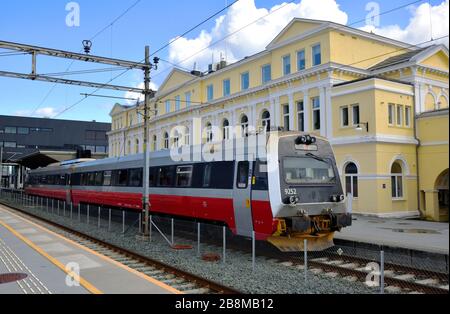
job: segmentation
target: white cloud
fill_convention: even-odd
[[[144,95],[140,93],[134,92],[126,92],[124,97],[127,98],[139,99],[139,101],[143,101],[144,99]],[[157,84],[153,82],[150,82],[150,89],[156,91],[158,88]],[[137,100],[126,100],[127,104],[132,105],[136,104],[137,102]],[[142,82],[136,86],[137,88],[144,89],[144,83]]]
[[[215,25],[210,31],[204,30],[195,38],[180,38],[169,47],[169,60],[177,64],[200,51],[200,53],[180,64],[184,67],[192,68],[196,61],[199,70],[205,70],[207,65],[211,63],[213,54],[215,62],[219,61],[220,55],[226,56],[230,63],[263,50],[267,45],[293,18],[298,17],[332,21],[343,24],[348,22],[348,15],[341,10],[335,0],[303,0],[298,3],[282,3],[269,9],[256,7],[254,0],[241,0],[230,8],[226,14],[216,19]],[[237,31],[238,32],[217,44],[204,49],[218,40]],[[258,21],[246,27],[249,23],[258,20]]]
[[[58,114],[58,110],[56,108],[52,107],[44,107],[46,108],[41,108],[37,110],[33,113],[33,111],[29,110],[19,110],[14,113],[14,115],[19,116],[31,116],[41,118],[51,118],[57,115]]]
[[[371,31],[377,34],[412,44],[416,44],[428,41],[432,38],[436,39],[449,34],[449,0],[446,0],[441,3],[430,8],[429,3],[424,3],[416,7],[410,7],[411,16],[409,23],[405,28],[402,28],[398,25],[389,25],[377,28],[372,26],[366,26],[360,29],[367,31]],[[449,40],[448,37],[432,43],[443,43],[449,46]]]

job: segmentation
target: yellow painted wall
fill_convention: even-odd
[[[405,50],[399,50],[400,47],[365,38],[345,32],[344,30],[340,31],[334,30],[330,32],[330,48],[331,50],[330,61],[348,65],[359,68],[368,68],[388,58],[405,52]],[[374,58],[374,56],[379,56],[381,57]]]

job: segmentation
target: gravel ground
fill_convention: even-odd
[[[368,294],[378,293],[378,289],[370,288],[360,282],[351,282],[340,277],[330,278],[322,274],[315,274],[309,271],[307,275],[308,279],[305,283],[302,266],[285,266],[261,256],[256,258],[255,272],[252,271],[252,259],[250,254],[228,250],[225,264],[221,262],[206,262],[197,257],[197,251],[196,244],[188,240],[175,238],[175,244],[189,244],[193,246],[193,250],[173,250],[157,232],[153,231],[152,241],[143,241],[136,238],[138,231],[135,227],[129,228],[126,235],[121,235],[122,227],[121,223],[113,223],[111,233],[107,229],[107,221],[102,220],[102,227],[97,229],[97,210],[92,209],[89,226],[85,215],[81,215],[81,222],[78,221],[78,213],[74,210],[73,219],[49,213],[41,209],[26,207],[27,211],[38,215],[92,236],[136,252],[195,274],[234,288],[245,293],[254,294]],[[221,254],[222,249],[214,246],[209,246],[205,244],[201,248],[202,253],[216,253]],[[102,213],[102,218],[107,218],[107,212]],[[67,210],[65,215],[70,216]]]

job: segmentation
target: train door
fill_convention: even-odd
[[[235,221],[237,234],[245,236],[251,236],[253,229],[253,224],[251,203],[251,191],[252,167],[252,163],[245,161],[241,161],[237,163],[235,178],[235,182],[233,192],[233,198]]]
[[[65,184],[66,194],[66,203],[69,204],[71,203],[71,184],[71,176],[68,174],[65,175],[65,179],[66,185]]]

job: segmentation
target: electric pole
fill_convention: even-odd
[[[148,110],[150,99],[150,66],[150,59],[149,46],[145,46],[145,64],[147,65],[144,70],[144,84],[145,82],[144,93],[145,98],[144,101],[144,124],[143,147],[144,152],[143,183],[144,184],[143,191],[143,208],[144,212],[143,229],[143,236],[145,237],[149,236],[149,171],[150,169],[148,143],[148,121],[149,119]]]

